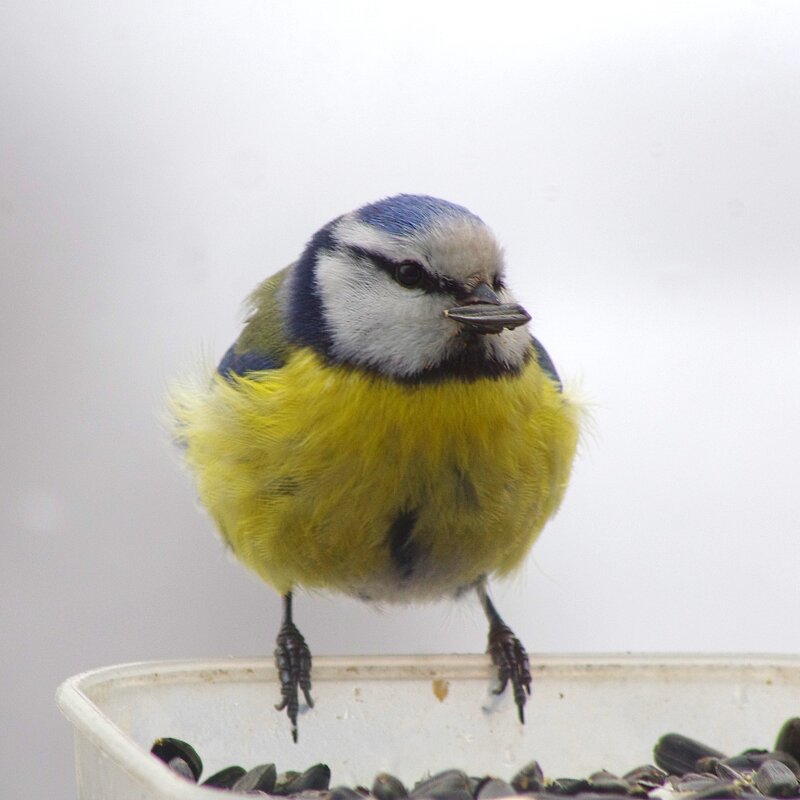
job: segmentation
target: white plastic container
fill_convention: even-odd
[[[662,734],[675,730],[731,753],[753,746],[772,747],[778,729],[787,717],[800,715],[800,658],[785,656],[643,657],[629,656],[533,657],[533,693],[526,709],[527,724],[520,725],[508,692],[499,699],[490,693],[493,672],[486,656],[317,657],[313,667],[313,694],[316,706],[299,718],[299,744],[293,744],[285,714],[274,709],[279,695],[273,663],[267,659],[139,663],[101,669],[71,677],[58,689],[57,704],[74,725],[77,779],[80,800],[199,800],[225,796],[182,780],[148,753],[153,740],[165,735],[191,742],[205,763],[205,776],[233,763],[247,768],[274,761],[279,772],[325,762],[332,768],[332,785],[370,784],[377,771],[386,770],[410,783],[444,768],[460,767],[475,775],[490,774],[507,779],[521,766],[536,757],[548,776],[584,776],[602,767],[619,773],[652,760],[652,746]]]

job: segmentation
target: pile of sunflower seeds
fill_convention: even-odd
[[[369,787],[330,786],[331,772],[326,764],[315,764],[303,772],[277,772],[275,764],[265,763],[246,771],[242,766],[229,766],[202,780],[203,764],[196,751],[187,743],[173,738],[158,739],[150,751],[185,779],[202,785],[241,794],[308,800],[456,800],[483,800],[519,796],[543,800],[569,797],[578,800],[629,800],[634,797],[664,800],[677,796],[682,800],[713,800],[750,797],[797,798],[800,792],[800,717],[788,719],[780,730],[773,750],[750,749],[732,757],[678,733],[669,733],[661,737],[654,747],[654,763],[637,767],[620,776],[602,770],[583,778],[546,778],[539,764],[532,760],[507,781],[493,776],[472,777],[460,769],[450,769],[423,779],[409,788],[391,774],[378,773]]]

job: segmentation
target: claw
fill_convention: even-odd
[[[489,642],[487,650],[498,670],[499,686],[494,690],[494,694],[503,694],[510,680],[513,690],[514,700],[518,710],[519,721],[524,724],[524,708],[531,691],[531,676],[528,656],[523,645],[508,626],[502,623],[490,626],[489,637]]]
[[[514,701],[517,707],[519,720],[524,725],[524,708],[531,691],[531,675],[528,655],[523,645],[502,619],[489,598],[484,578],[476,584],[476,589],[490,625],[487,651],[498,671],[498,687],[492,691],[496,694],[502,694],[510,681],[513,691]]]
[[[291,592],[284,596],[284,618],[278,634],[274,653],[276,667],[278,671],[281,689],[281,702],[275,706],[276,710],[286,710],[291,726],[291,732],[294,743],[298,740],[297,718],[299,709],[299,691],[302,691],[305,700],[309,707],[313,707],[313,701],[310,694],[311,686],[311,668],[312,660],[310,650],[304,638],[291,619]]]

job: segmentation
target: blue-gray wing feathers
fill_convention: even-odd
[[[558,373],[552,360],[544,347],[535,337],[531,336],[532,343],[537,363],[542,370],[557,384],[559,391],[562,391],[562,384]]]

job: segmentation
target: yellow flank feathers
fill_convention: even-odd
[[[282,368],[225,379],[216,373],[207,390],[181,393],[172,399],[188,464],[195,473],[201,498],[238,557],[283,594],[296,585],[336,590],[375,600],[433,599],[474,583],[481,575],[504,574],[518,566],[549,516],[557,509],[568,480],[578,435],[578,411],[531,358],[520,375],[463,382],[456,380],[407,385],[352,368],[326,364],[308,348],[294,349]],[[402,514],[413,515],[414,565],[404,574],[390,546],[392,526]]]

